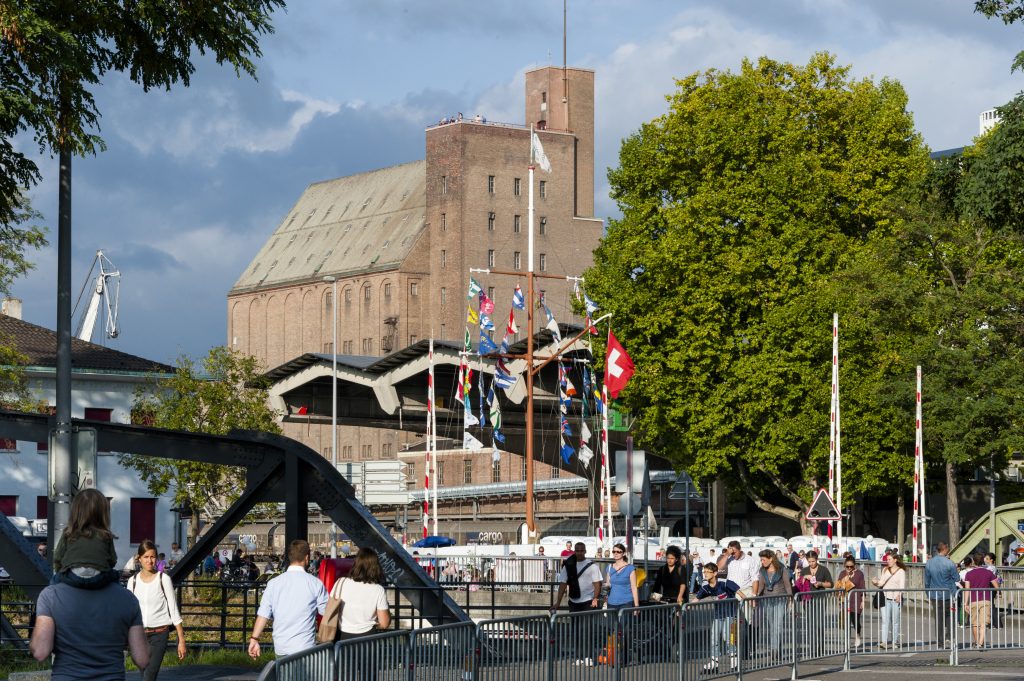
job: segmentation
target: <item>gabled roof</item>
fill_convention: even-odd
[[[72,368],[122,372],[171,374],[175,373],[175,368],[171,366],[74,338],[72,338]],[[28,365],[38,367],[56,368],[57,334],[52,330],[5,315],[0,315],[0,342],[12,344],[19,352],[28,358]]]
[[[376,271],[397,268],[407,256],[426,222],[426,164],[423,160],[312,184],[303,193],[293,208],[236,281],[231,293],[235,293],[362,271]]]

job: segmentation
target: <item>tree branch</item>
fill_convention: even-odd
[[[747,495],[752,499],[757,507],[762,510],[792,520],[796,522],[800,522],[801,514],[799,510],[790,509],[772,504],[759,495],[754,489],[749,477],[749,472],[744,462],[737,460],[737,471],[741,480],[745,486]],[[802,501],[797,502],[802,505]]]

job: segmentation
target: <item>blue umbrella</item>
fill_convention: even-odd
[[[871,558],[870,553],[869,553],[865,543],[862,539],[860,542],[860,547],[859,556],[860,560],[870,560]]]
[[[414,547],[419,548],[435,548],[453,546],[458,543],[451,537],[431,535],[423,538],[413,544]]]

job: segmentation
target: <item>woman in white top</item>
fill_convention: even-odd
[[[169,633],[173,626],[177,635],[177,653],[180,661],[186,655],[186,646],[181,617],[177,606],[173,584],[169,576],[156,570],[157,550],[153,542],[147,539],[140,543],[137,556],[142,569],[129,579],[126,586],[137,597],[141,608],[143,624],[149,645],[151,662],[142,672],[142,681],[156,681],[168,643]]]
[[[906,570],[903,561],[894,553],[890,553],[885,556],[886,566],[878,577],[871,580],[874,585],[883,590],[885,598],[885,606],[882,610],[882,623],[879,647],[885,649],[889,646],[887,642],[891,640],[891,647],[899,648],[901,616],[902,592],[906,587]]]
[[[353,567],[347,576],[336,582],[331,592],[331,597],[340,599],[343,603],[339,626],[340,631],[339,640],[345,640],[372,633],[374,628],[387,629],[390,624],[390,614],[386,591],[382,585],[383,573],[379,563],[377,553],[372,549],[364,547],[358,551]]]

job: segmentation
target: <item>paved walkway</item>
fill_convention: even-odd
[[[961,652],[959,667],[948,666],[948,658],[938,653],[911,653],[892,655],[854,656],[851,671],[842,671],[842,658],[834,658],[814,663],[803,664],[799,668],[799,678],[806,681],[821,680],[835,681],[872,678],[902,679],[926,681],[930,678],[955,679],[968,678],[992,681],[1024,680],[1024,649],[1011,651]],[[159,681],[255,681],[260,670],[241,667],[204,665],[165,667],[161,669]],[[787,681],[791,678],[790,667],[744,674],[744,681]],[[141,681],[140,672],[127,673],[127,681]]]

